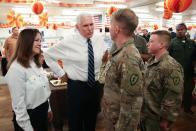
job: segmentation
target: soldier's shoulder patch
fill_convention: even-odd
[[[178,85],[180,81],[180,78],[177,76],[172,78],[173,80],[174,85]]]
[[[139,79],[139,75],[137,74],[132,74],[130,77],[130,85],[132,86],[136,84]]]

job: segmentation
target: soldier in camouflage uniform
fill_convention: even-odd
[[[138,50],[137,49],[134,44],[133,33],[138,24],[138,18],[132,10],[128,9],[120,9],[112,15],[110,34],[112,39],[115,43],[117,48],[111,55],[110,59],[106,65],[106,72],[104,94],[104,113],[106,120],[106,131],[137,131],[137,126],[139,121],[141,108],[143,100],[143,79],[142,70],[144,70],[144,65]]]
[[[161,31],[156,31],[151,34],[150,40],[148,44],[148,52],[154,56],[148,61],[147,69],[145,75],[144,101],[144,104],[142,109],[143,117],[142,128],[146,131],[164,131],[169,130],[171,124],[175,121],[177,116],[178,116],[181,103],[181,93],[183,86],[183,70],[180,64],[168,54],[167,49],[171,40],[169,32],[160,30]]]

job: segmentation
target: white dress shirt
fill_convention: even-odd
[[[34,62],[35,61],[30,61],[30,68],[26,68],[21,65],[15,60],[11,65],[5,77],[9,88],[12,100],[12,107],[16,115],[16,120],[19,126],[26,131],[33,131],[33,128],[30,122],[30,120],[29,116],[27,112],[27,109],[33,109],[37,107],[47,101],[51,93],[49,86],[49,83],[47,77],[44,72],[42,68],[38,68]]]
[[[87,39],[80,35],[80,34],[77,30],[65,37],[64,40],[45,51],[44,54],[45,60],[48,65],[54,73],[60,77],[62,77],[65,73],[66,72],[69,78],[73,80],[87,81],[88,75],[88,46]],[[94,52],[95,75],[95,77],[96,81],[98,78],[98,74],[100,69],[101,61],[102,63],[102,58],[106,49],[103,39],[104,38],[100,36],[102,35],[94,35],[91,39]],[[59,60],[60,58],[63,62],[63,70],[57,63],[58,58]]]

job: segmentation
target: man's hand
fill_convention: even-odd
[[[192,96],[195,100],[196,98],[196,78],[194,78],[195,86],[195,87],[192,92]]]
[[[105,63],[107,62],[109,57],[109,53],[108,50],[106,50],[102,58],[102,62]]]
[[[168,120],[164,119],[162,119],[160,123],[160,127],[162,131],[169,131],[170,127],[169,129],[170,124]]]
[[[68,81],[68,77],[66,72],[60,79],[61,81],[61,83],[67,82]]]

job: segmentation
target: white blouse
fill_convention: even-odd
[[[32,125],[31,125],[29,116],[27,112],[27,109],[33,109],[37,107],[48,100],[51,93],[49,86],[49,83],[46,74],[44,73],[42,68],[38,68],[34,62],[32,60],[30,63],[31,68],[26,68],[21,65],[15,60],[11,65],[5,77],[9,88],[12,100],[12,107],[16,115],[16,120],[20,127],[24,129],[26,131],[33,131]]]

